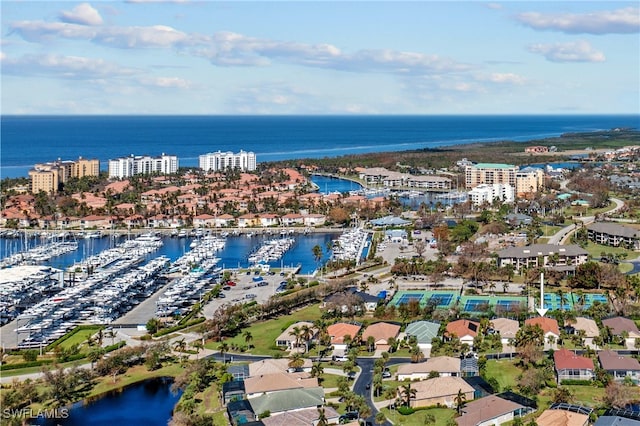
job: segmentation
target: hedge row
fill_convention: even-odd
[[[195,319],[188,322],[184,324],[162,329],[155,334],[154,333],[154,337],[160,337],[186,328],[203,322],[205,321],[205,318],[201,317],[196,319]]]
[[[0,366],[0,371],[4,371],[18,369],[34,367],[37,367],[48,364],[51,364],[55,361],[52,359],[45,359],[41,360],[26,362],[11,364],[4,364]]]

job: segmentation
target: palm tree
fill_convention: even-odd
[[[289,361],[288,366],[293,369],[297,370],[301,369],[304,365],[305,361],[301,354],[297,352],[295,352],[289,357]]]
[[[375,338],[372,336],[368,336],[367,339],[367,345],[369,352],[372,352],[375,347]]]
[[[199,352],[204,348],[203,342],[199,340],[196,340],[191,343],[191,346],[195,348],[196,350],[196,354],[197,360],[199,356]]]
[[[318,407],[318,420],[316,424],[316,426],[328,426],[328,420],[326,416],[324,408],[320,407]]]
[[[457,395],[454,399],[454,401],[456,405],[456,410],[459,415],[466,402],[466,396],[462,391],[460,388]]]
[[[249,344],[253,339],[252,333],[250,331],[246,330],[243,334],[245,343],[247,344],[250,349],[252,345]]]
[[[296,349],[299,345],[300,339],[301,339],[302,331],[300,327],[298,326],[294,326],[290,332],[289,335],[293,336],[295,338],[295,342],[294,346]]]
[[[320,362],[318,362],[313,364],[310,373],[311,377],[320,377],[323,373],[324,371],[322,366]]]
[[[375,416],[375,423],[380,425],[385,423],[387,420],[386,416],[382,412],[378,412]]]
[[[183,339],[177,340],[174,344],[174,350],[178,352],[185,352],[187,345],[184,337]]]
[[[218,347],[218,349],[222,355],[223,357],[223,363],[226,363],[225,352],[226,354],[229,350],[229,346],[226,342],[222,342]]]
[[[421,362],[424,358],[424,354],[419,346],[415,345],[413,346],[412,346],[410,350],[411,358],[411,362],[416,363]]]
[[[307,353],[309,348],[309,341],[313,335],[313,331],[311,326],[305,324],[300,327],[300,338],[305,341],[305,353]]]
[[[402,390],[401,391],[401,395],[404,399],[403,402],[407,405],[405,406],[410,407],[410,404],[411,398],[415,398],[417,391],[416,389],[411,387],[411,382],[407,382],[407,384],[403,386],[401,386]]]

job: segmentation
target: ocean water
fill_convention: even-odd
[[[556,136],[563,133],[603,130],[619,127],[640,128],[640,115],[544,115],[529,116],[518,115],[514,116],[0,116],[0,178],[26,176],[33,164],[58,159],[99,158],[102,170],[106,170],[108,159],[131,155],[159,155],[163,153],[177,155],[181,166],[197,166],[199,155],[220,150],[237,152],[241,150],[256,152],[258,162],[300,158],[319,158],[371,152],[407,150],[486,141],[506,140],[523,141]]]

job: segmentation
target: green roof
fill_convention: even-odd
[[[474,166],[476,168],[494,169],[498,169],[515,168],[515,167],[516,166],[507,164],[499,163],[479,163]]]
[[[412,336],[416,336],[418,343],[431,343],[434,337],[438,337],[438,332],[440,327],[441,326],[437,323],[426,321],[416,321],[408,325],[405,331],[406,334]]]
[[[268,411],[275,413],[305,408],[320,406],[324,404],[324,389],[321,387],[314,387],[310,388],[303,388],[270,392],[254,398],[248,399],[255,413],[258,414]]]

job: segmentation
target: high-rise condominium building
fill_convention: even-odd
[[[474,165],[467,165],[465,168],[465,182],[467,188],[474,188],[479,185],[484,184],[508,184],[514,187],[516,186],[516,175],[518,168],[514,165],[490,163],[479,163]]]
[[[31,180],[31,189],[33,193],[37,193],[41,191],[48,193],[53,193],[59,190],[61,185],[68,181],[71,178],[81,178],[87,176],[99,176],[100,168],[99,160],[95,159],[84,159],[80,156],[77,161],[63,160],[59,159],[53,162],[43,163],[34,165],[33,169],[29,171],[29,176]]]
[[[231,152],[223,152],[219,151],[214,153],[209,153],[199,156],[199,164],[200,168],[207,172],[210,171],[220,171],[228,169],[238,169],[242,171],[252,171],[256,170],[256,155],[252,152],[246,152],[241,150],[239,153],[235,154]]]
[[[141,174],[169,174],[176,173],[178,169],[178,160],[177,156],[163,154],[160,156],[153,157],[149,156],[135,156],[125,157],[109,160],[109,178],[117,178],[119,179]]]

